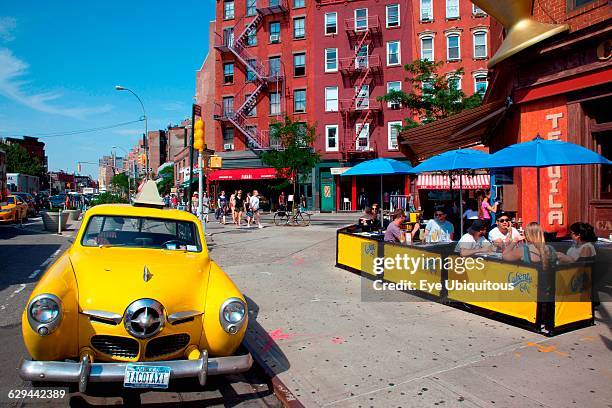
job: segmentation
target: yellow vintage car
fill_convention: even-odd
[[[248,314],[245,299],[230,278],[209,258],[202,227],[195,216],[183,211],[162,208],[155,182],[149,181],[133,205],[112,204],[96,206],[87,211],[73,244],[43,275],[31,295],[22,316],[22,332],[25,344],[33,360],[22,360],[19,373],[22,379],[34,382],[78,383],[79,391],[85,392],[88,382],[123,382],[123,387],[146,388],[167,388],[171,379],[196,377],[203,386],[208,375],[231,374],[246,371],[251,367],[252,357],[241,345],[247,326]]]
[[[21,220],[26,220],[28,215],[28,205],[21,197],[13,195],[8,195],[6,201],[0,205],[0,222],[18,222]]]

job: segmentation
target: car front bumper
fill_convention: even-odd
[[[12,221],[15,217],[16,218],[13,213],[14,212],[4,212],[0,213],[0,222]]]
[[[88,382],[100,382],[104,383],[123,382],[127,364],[132,364],[171,367],[171,379],[186,378],[197,378],[201,386],[205,385],[208,375],[217,375],[241,373],[249,370],[253,361],[250,353],[234,356],[209,358],[207,351],[203,350],[197,360],[177,360],[127,363],[91,363],[86,356],[79,362],[41,361],[23,360],[18,373],[22,379],[28,381],[70,383],[79,383],[79,392],[85,392]]]

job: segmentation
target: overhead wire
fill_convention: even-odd
[[[69,136],[100,131],[119,127],[127,125],[144,121],[142,117],[141,119],[116,124],[93,128],[76,130],[57,132],[46,133],[28,134],[26,135],[29,136],[43,138],[49,138]],[[10,135],[8,136],[1,136],[4,137],[19,137],[22,135]]]

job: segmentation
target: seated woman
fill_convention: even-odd
[[[567,254],[559,253],[559,261],[567,263],[581,261],[590,261],[594,259],[596,252],[593,242],[597,242],[597,237],[595,234],[593,226],[587,223],[577,222],[570,226],[570,231],[571,237],[574,242],[571,248],[568,249]]]
[[[364,231],[366,230],[370,230],[374,225],[375,220],[376,222],[376,216],[372,208],[366,208],[363,215],[359,218],[358,224],[362,227]]]
[[[525,229],[525,237],[524,241],[514,242],[510,243],[504,250],[502,254],[502,259],[510,261],[516,261],[521,260],[526,263],[541,263],[544,269],[548,269],[550,266],[554,266],[557,262],[557,252],[550,246],[545,243],[543,230],[539,224],[535,222],[530,222]]]

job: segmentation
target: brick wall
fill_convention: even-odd
[[[599,23],[612,17],[612,7],[610,7],[608,0],[594,0],[580,7],[570,9],[572,0],[539,0],[534,2],[533,15],[538,21],[548,23],[569,24],[571,32]]]

